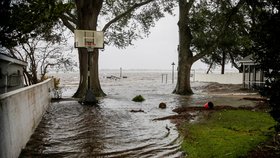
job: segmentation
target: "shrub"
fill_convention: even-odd
[[[61,78],[55,78],[54,76],[54,87],[55,89],[59,89],[60,79]]]
[[[273,78],[275,79],[266,81],[265,87],[261,89],[260,94],[269,98],[269,104],[271,108],[270,113],[270,114],[274,119],[274,120],[278,122],[276,126],[275,124],[275,128],[276,132],[280,132],[280,97],[280,90],[279,92],[280,86],[280,79],[278,78]]]
[[[143,102],[145,99],[141,96],[143,95],[139,95],[135,96],[132,100],[132,101],[137,102]]]

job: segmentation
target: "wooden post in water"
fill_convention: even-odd
[[[164,81],[164,77],[165,75],[165,80],[167,84],[167,78],[168,74],[162,74],[162,84]]]
[[[172,65],[172,85],[174,82],[174,69],[175,63],[174,62],[170,65]]]

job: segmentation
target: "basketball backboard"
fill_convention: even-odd
[[[84,30],[74,30],[75,40],[75,47],[78,48],[104,48],[104,33],[102,31]]]

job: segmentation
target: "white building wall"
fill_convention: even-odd
[[[242,84],[243,82],[242,83],[243,78],[243,74],[241,73],[233,73],[217,74],[211,74],[199,73],[195,73],[194,77],[190,79],[193,81],[204,82],[215,82],[223,84]]]
[[[0,154],[0,158],[17,158],[22,150],[25,146],[40,121],[42,116],[46,110],[49,105],[51,97],[50,93],[54,86],[52,78],[38,84],[23,88],[0,95]]]

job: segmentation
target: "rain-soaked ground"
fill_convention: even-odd
[[[107,96],[99,100],[100,103],[98,107],[84,106],[75,101],[67,101],[55,102],[50,105],[33,135],[24,149],[23,149],[20,157],[139,157],[184,157],[185,155],[180,149],[181,138],[175,126],[169,120],[161,121],[153,121],[153,119],[175,114],[172,109],[182,106],[202,106],[210,97],[200,93],[190,96],[179,96],[171,93],[176,85],[171,83],[170,73],[168,83],[162,82],[162,74],[167,72],[132,72],[123,74],[128,77],[117,80],[107,79],[106,76],[115,75],[119,74],[110,72],[103,72],[101,78],[102,87]],[[78,78],[77,74],[60,74],[61,78],[61,84],[64,88],[64,96],[69,97],[75,92],[78,82]],[[142,95],[146,100],[141,103],[137,103],[130,100],[137,95]],[[193,89],[198,92],[200,86],[207,83],[193,83]],[[164,102],[168,105],[166,109],[158,109],[159,102]],[[145,112],[132,113],[131,110],[139,110],[140,109]]]

